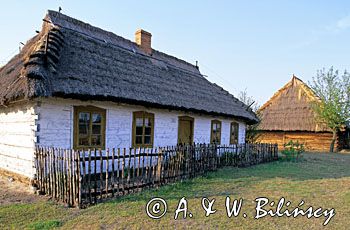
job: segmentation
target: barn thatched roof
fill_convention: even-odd
[[[137,44],[114,34],[54,11],[48,11],[43,24],[42,30],[34,37],[28,41],[19,54],[10,60],[8,64],[0,68],[0,104],[5,104],[18,99],[40,97],[60,97],[82,99],[105,100],[156,107],[182,110],[233,117],[245,120],[249,123],[254,123],[258,121],[256,115],[241,102],[219,86],[210,82],[202,76],[199,70],[193,65],[169,55],[153,50],[151,55],[146,54]]]
[[[318,123],[316,120],[316,115],[312,108],[312,103],[318,100],[317,96],[314,93],[302,80],[293,75],[292,79],[284,86],[275,93],[263,106],[259,108],[258,112],[260,115],[261,121],[258,128],[259,130],[274,131],[313,131],[319,132],[326,131],[330,131],[325,124]]]

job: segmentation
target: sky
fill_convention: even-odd
[[[134,34],[137,29],[142,28],[152,33],[152,48],[169,54],[194,64],[197,60],[201,73],[206,75],[209,81],[217,83],[237,97],[240,92],[246,90],[260,105],[267,101],[274,93],[291,79],[293,74],[300,78],[307,83],[311,81],[319,69],[333,67],[341,71],[350,70],[350,1],[297,0],[289,1],[278,0],[250,1],[209,1],[205,0],[147,1],[45,1],[14,0],[1,3],[0,14],[0,66],[4,65],[13,56],[19,52],[20,41],[24,43],[35,35],[35,31],[41,29],[42,21],[48,9],[55,10],[62,6],[62,13],[115,33],[130,40],[134,40]]]

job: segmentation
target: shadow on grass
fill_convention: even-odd
[[[208,173],[204,176],[164,186],[157,189],[146,190],[142,192],[125,196],[120,198],[107,201],[104,203],[112,203],[112,204],[130,201],[147,201],[154,197],[163,197],[169,200],[173,199],[178,200],[182,197],[191,198],[210,196],[235,195],[235,191],[237,191],[252,184],[275,178],[283,178],[294,181],[317,180],[317,179],[334,178],[350,177],[350,155],[334,153],[305,153],[302,158],[298,162],[278,161],[244,168],[230,167],[224,167],[215,172]]]

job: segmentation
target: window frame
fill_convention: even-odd
[[[155,124],[154,113],[147,112],[145,111],[135,111],[137,112],[133,112],[132,131],[132,147],[135,148],[152,148],[154,143],[154,130]],[[136,119],[138,118],[142,118],[143,123],[142,130],[142,144],[136,144]],[[150,144],[144,144],[145,134],[145,118],[147,118],[151,120],[151,127]]]
[[[74,106],[74,114],[73,119],[74,123],[73,130],[74,135],[73,136],[73,145],[74,149],[99,149],[104,150],[105,148],[106,132],[106,109],[101,108],[93,106]],[[101,145],[97,146],[92,145],[88,146],[83,146],[79,145],[79,113],[83,113],[81,112],[85,112],[90,114],[89,129],[89,133],[88,135],[90,144],[91,144],[92,132],[92,115],[93,113],[97,113],[101,114]]]
[[[210,142],[211,144],[215,144],[220,145],[221,143],[222,126],[222,122],[219,120],[212,120],[211,123],[211,129]],[[214,129],[213,131],[214,124],[220,124],[220,131],[218,135],[219,135],[219,139],[218,137],[219,141],[218,142],[214,142]]]
[[[235,121],[234,121],[230,123],[230,145],[238,144],[239,142],[239,123]],[[236,136],[236,143],[234,142],[232,137],[233,135],[233,129],[232,131],[233,125],[237,125],[237,130],[234,135]]]

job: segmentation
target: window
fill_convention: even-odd
[[[78,107],[74,107],[74,148],[76,149],[89,148],[93,148],[104,149],[105,145],[105,130],[106,110],[91,106],[82,107],[84,106],[80,106]]]
[[[133,147],[153,147],[154,122],[154,114],[145,112],[134,112],[133,115]]]
[[[212,144],[216,144],[220,145],[221,141],[221,121],[215,120],[214,119],[211,123],[211,142]]]
[[[237,122],[233,122],[231,123],[230,132],[230,142],[231,146],[233,144],[238,144],[239,128],[239,124]]]

